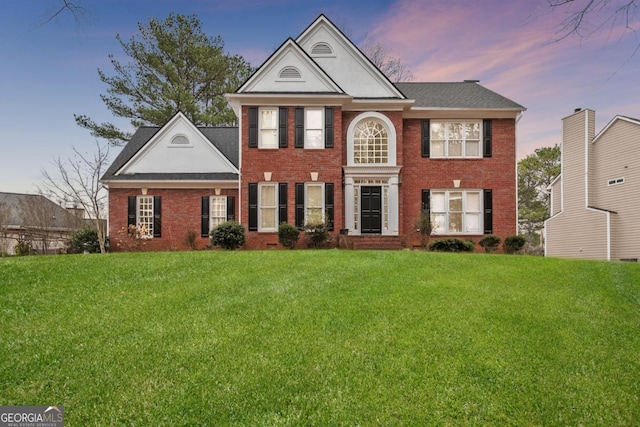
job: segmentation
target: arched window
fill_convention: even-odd
[[[358,123],[355,128],[353,138],[353,160],[354,164],[385,164],[389,163],[389,142],[387,130],[381,122],[373,118],[369,118]]]

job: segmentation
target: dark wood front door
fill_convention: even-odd
[[[361,234],[381,234],[382,214],[382,207],[381,186],[363,186],[361,189]]]

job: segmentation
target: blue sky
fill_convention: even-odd
[[[73,0],[87,11],[78,24],[67,13],[41,26],[62,4],[62,0],[4,0],[0,20],[0,191],[34,193],[42,182],[40,169],[52,170],[53,157],[69,157],[74,146],[81,151],[94,152],[94,137],[75,124],[73,114],[85,114],[97,121],[111,121],[129,130],[128,122],[113,118],[99,98],[107,89],[97,76],[98,67],[108,75],[113,72],[107,55],[113,54],[121,60],[126,60],[115,37],[119,33],[125,40],[137,34],[137,22],[147,22],[150,17],[164,18],[171,12],[197,15],[208,35],[222,37],[228,52],[242,55],[254,66],[258,66],[288,37],[296,37],[322,12],[359,44],[367,35],[388,47],[393,55],[401,58],[415,74],[415,81],[461,81],[465,79],[479,79],[483,85],[527,107],[518,125],[518,155],[520,159],[540,147],[560,143],[562,119],[578,107],[595,109],[598,131],[617,114],[640,118],[640,52],[631,56],[640,40],[640,27],[636,21],[630,31],[619,22],[610,22],[598,29],[595,20],[586,22],[594,30],[587,38],[569,37],[557,42],[557,26],[563,18],[561,11],[550,12],[544,0],[487,0],[482,2],[429,0],[336,0],[111,0],[107,1]],[[120,149],[113,148],[111,154],[112,160]]]

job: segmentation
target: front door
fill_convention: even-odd
[[[361,234],[381,234],[382,214],[382,209],[381,186],[363,186],[361,189]]]

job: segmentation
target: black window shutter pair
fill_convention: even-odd
[[[305,134],[304,130],[305,126],[304,121],[304,108],[299,107],[295,109],[295,142],[294,144],[295,148],[304,148],[304,140]],[[334,148],[334,109],[328,106],[325,110],[325,127],[324,131],[325,139],[325,148]]]
[[[422,157],[430,157],[430,120],[426,119],[421,121],[421,153]],[[483,157],[492,157],[492,120],[483,120]]]
[[[153,237],[161,237],[161,196],[153,196]],[[127,222],[128,226],[137,226],[137,196],[128,196],[128,217]]]
[[[248,231],[258,231],[258,183],[249,183],[249,190],[248,205],[249,209],[248,222]],[[287,183],[278,183],[278,218],[279,222],[287,222],[287,218],[288,214],[287,209],[287,192],[288,190]]]
[[[210,196],[202,196],[201,203],[201,237],[208,237],[210,231],[209,227],[210,203]],[[235,196],[227,196],[227,208],[226,219],[229,221],[235,220]]]
[[[305,211],[305,187],[304,183],[295,183],[295,226],[299,228],[304,227]],[[325,183],[325,221],[328,225],[328,230],[333,232],[334,228],[334,183]]]
[[[484,234],[492,234],[493,230],[492,209],[492,190],[490,189],[483,190],[484,210],[483,216],[484,230]],[[430,190],[423,188],[421,197],[422,205],[422,213],[430,213]]]
[[[249,133],[249,148],[258,148],[258,107],[249,107],[248,114],[249,127],[248,125]],[[278,109],[279,148],[287,148],[288,144],[288,110],[285,106]]]

